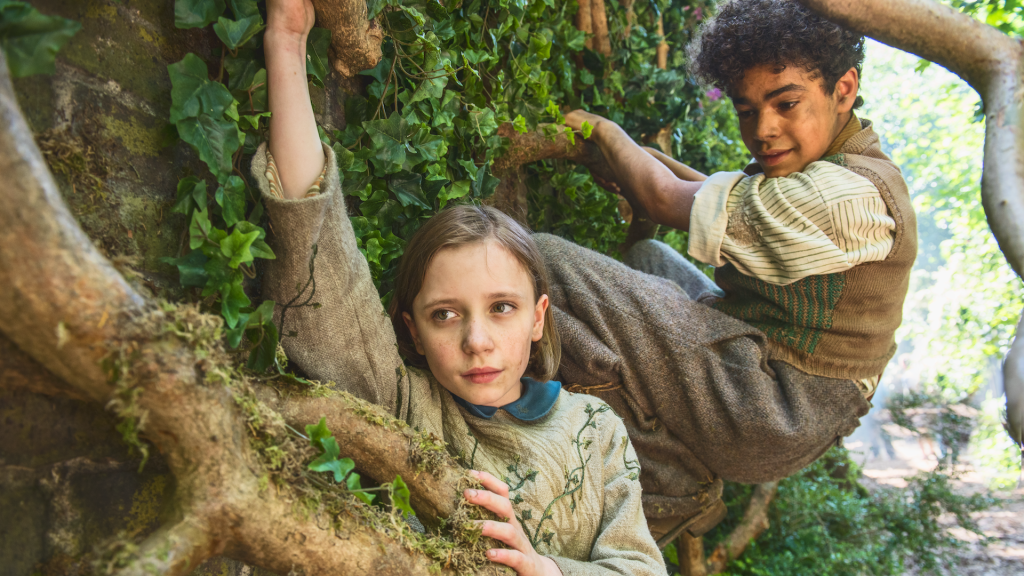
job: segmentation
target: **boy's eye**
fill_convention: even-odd
[[[492,312],[500,314],[508,313],[514,310],[515,308],[511,303],[505,302],[501,302],[495,304],[492,308]]]
[[[795,107],[798,103],[798,101],[788,101],[780,104],[780,109],[785,110],[789,110]]]
[[[451,310],[442,309],[434,312],[432,316],[435,320],[444,321],[451,319],[454,315]]]

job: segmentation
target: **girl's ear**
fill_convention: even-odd
[[[535,342],[540,341],[543,336],[545,314],[550,304],[548,296],[546,294],[542,294],[538,300],[535,309],[535,321],[532,332],[531,339]]]
[[[421,343],[415,322],[411,315],[407,312],[402,312],[402,317],[408,329],[413,340],[413,342],[417,352],[421,355],[425,355],[425,351]]]

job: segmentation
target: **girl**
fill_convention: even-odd
[[[476,474],[486,490],[466,490],[465,497],[508,521],[483,521],[482,533],[509,546],[487,552],[490,560],[513,567],[520,576],[587,574],[663,575],[666,568],[643,518],[637,460],[621,420],[595,397],[561,391],[560,383],[548,380],[558,367],[559,346],[552,319],[542,258],[528,232],[510,218],[491,208],[464,206],[447,210],[428,221],[411,239],[401,262],[389,318],[384,312],[364,258],[359,252],[340,188],[334,152],[320,144],[308,95],[305,68],[305,40],[314,18],[310,0],[269,0],[265,46],[271,114],[271,141],[257,152],[252,164],[273,228],[276,260],[269,262],[264,282],[267,298],[288,302],[308,277],[313,245],[319,248],[314,262],[319,306],[289,310],[284,342],[288,356],[312,377],[337,382],[344,389],[380,405],[417,428],[444,438],[451,452]],[[399,351],[404,353],[411,367],[404,366]]]

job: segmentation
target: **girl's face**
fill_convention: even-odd
[[[535,299],[531,276],[514,256],[493,239],[462,246],[443,249],[434,256],[426,270],[421,289],[413,301],[412,314],[402,313],[418,352],[426,357],[431,372],[446,389],[472,404],[499,407],[517,400],[521,394],[520,380],[528,365],[532,342],[541,340],[543,332],[545,311],[550,303],[546,294]]]

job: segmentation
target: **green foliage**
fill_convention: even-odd
[[[807,575],[858,576],[862,574],[897,576],[912,564],[926,573],[936,573],[952,552],[963,544],[939,524],[939,517],[947,513],[955,518],[959,527],[981,534],[969,514],[991,507],[995,501],[981,495],[965,496],[957,493],[951,484],[951,477],[943,470],[912,477],[906,489],[884,488],[870,493],[857,483],[859,471],[844,449],[835,448],[803,471],[782,481],[769,514],[770,528],[753,542],[741,558],[731,563],[725,573],[734,576]],[[731,483],[726,485],[725,497],[730,517],[704,538],[710,547],[722,539],[738,524],[753,487]],[[669,560],[674,561],[675,549],[666,553]]]
[[[359,474],[353,472],[355,465],[351,458],[340,458],[340,448],[336,440],[327,427],[325,418],[321,418],[317,425],[306,425],[305,430],[311,445],[320,450],[320,455],[308,464],[308,469],[315,472],[322,472],[331,473],[335,483],[344,485],[346,490],[367,504],[371,504],[375,496],[361,487]],[[408,507],[408,489],[398,475],[395,482],[396,486],[401,483],[405,498],[405,506]],[[394,492],[401,491],[397,487]]]
[[[980,183],[984,144],[984,125],[973,121],[979,96],[962,81],[938,66],[923,67],[912,82],[902,81],[919,60],[910,55],[874,44],[869,47],[865,70],[865,116],[874,120],[877,131],[884,136],[883,147],[902,169],[910,189],[918,219],[919,252],[898,338],[902,341],[898,367],[891,367],[889,373],[906,373],[922,393],[946,403],[965,402],[986,411],[977,419],[971,442],[974,460],[993,464],[987,472],[995,485],[1007,485],[1020,476],[1021,455],[1002,428],[1001,391],[991,381],[1009,347],[1024,303],[1024,285],[1008,265],[990,231],[981,201]],[[874,93],[873,86],[885,87],[885,96]]]
[[[177,0],[174,9],[178,28],[211,27],[224,46],[217,78],[211,78],[208,64],[193,52],[167,68],[172,84],[170,118],[183,141],[189,144],[207,167],[210,175],[187,175],[179,181],[173,212],[187,216],[189,253],[164,260],[178,268],[181,285],[199,290],[198,296],[218,309],[227,327],[227,342],[233,349],[243,344],[249,352],[248,367],[260,372],[275,364],[279,333],[273,321],[274,302],[265,302],[255,309],[245,290],[246,279],[255,277],[254,260],[276,258],[265,240],[266,232],[260,224],[264,210],[239,167],[243,153],[253,153],[256,142],[262,141],[269,112],[266,103],[266,71],[258,55],[264,23],[255,0]]]
[[[18,78],[38,74],[52,74],[55,70],[55,62],[56,54],[81,27],[81,23],[60,17],[43,15],[26,2],[10,0],[0,0],[0,45],[7,60],[7,64],[13,78]]]

